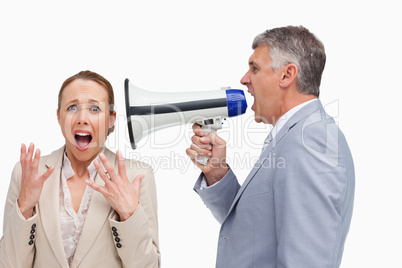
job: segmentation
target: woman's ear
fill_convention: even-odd
[[[57,119],[60,126],[60,115],[59,110],[58,108],[56,112],[57,114]]]
[[[112,114],[109,115],[109,127],[108,129],[107,136],[114,131],[115,128],[114,125],[116,121],[117,114],[116,111],[113,111]]]
[[[298,69],[296,65],[292,63],[287,65],[283,68],[282,76],[280,81],[280,85],[282,88],[286,88],[296,82],[297,72],[298,74]]]
[[[116,111],[112,111],[114,112],[109,116],[109,128],[113,127],[116,121],[117,114]]]

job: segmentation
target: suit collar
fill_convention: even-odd
[[[59,210],[59,196],[60,178],[64,149],[65,151],[65,145],[59,149],[51,153],[45,163],[46,167],[55,166],[55,170],[46,181],[43,187],[39,204],[41,221],[50,245],[52,245],[52,249],[62,268],[63,267],[68,267],[63,245],[60,225]],[[111,208],[106,199],[99,193],[94,190],[91,199],[91,204],[89,208],[87,217],[75,254],[73,262],[71,267],[77,267],[90,249],[95,241],[98,235],[108,218]],[[117,171],[117,161],[114,153],[105,148],[104,153],[111,164]],[[105,184],[98,174],[95,178],[95,183],[103,186]]]
[[[64,146],[50,154],[46,162],[46,168],[49,168],[54,165],[55,169],[44,184],[39,202],[40,216],[44,231],[55,256],[62,267],[69,267],[65,255],[61,233],[59,213],[59,196],[60,178],[64,148]]]
[[[320,100],[309,103],[298,111],[292,116],[289,119],[277,134],[272,140],[268,146],[263,152],[256,163],[239,190],[231,206],[227,215],[229,215],[239,199],[242,194],[255,175],[269,155],[276,146],[296,124],[306,117],[318,110],[324,110],[320,101]]]
[[[108,224],[108,216],[112,210],[111,206],[101,193],[94,190],[93,191],[91,199],[91,203],[89,207],[87,216],[81,236],[77,246],[73,261],[71,267],[78,267],[81,262],[91,248],[99,234],[105,224]],[[117,166],[116,155],[106,148],[105,147],[104,153],[111,165],[117,170]],[[104,182],[98,174],[95,178],[95,183],[104,186]],[[106,241],[102,241],[103,244]]]

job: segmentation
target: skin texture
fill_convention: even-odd
[[[107,136],[108,129],[116,122],[116,111],[110,113],[107,92],[101,85],[93,81],[78,79],[70,83],[64,90],[60,107],[57,113],[57,118],[66,143],[66,152],[75,173],[67,182],[70,191],[74,209],[78,211],[87,184],[101,193],[120,216],[121,222],[127,219],[137,210],[141,182],[143,175],[137,176],[131,184],[127,177],[123,157],[120,151],[116,152],[119,165],[117,174],[102,152]],[[43,184],[53,171],[55,167],[51,167],[43,174],[38,174],[38,167],[40,156],[40,149],[35,150],[35,146],[31,144],[28,149],[22,143],[21,150],[22,181],[18,203],[22,214],[27,219],[33,215],[33,209],[39,200]],[[102,163],[94,162],[99,175],[105,182],[105,186],[99,186],[90,181],[87,166],[99,155]],[[86,133],[92,137],[89,144],[84,146],[76,141],[76,133]],[[104,169],[106,169],[108,175],[106,175]]]

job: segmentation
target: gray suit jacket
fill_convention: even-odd
[[[291,117],[262,154],[241,187],[231,169],[220,182],[212,187],[200,191],[200,185],[203,175],[198,180],[194,188],[215,217],[221,224],[216,267],[223,268],[233,267],[238,268],[254,267],[258,268],[267,267],[328,268],[339,267],[345,241],[349,228],[352,215],[355,180],[353,160],[345,138],[333,119],[325,113],[320,101],[315,101],[305,106]]]

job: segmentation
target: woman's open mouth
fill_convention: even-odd
[[[88,149],[90,145],[92,139],[92,135],[91,134],[87,132],[83,132],[77,131],[74,136],[76,143],[76,148],[81,151],[84,151]]]

